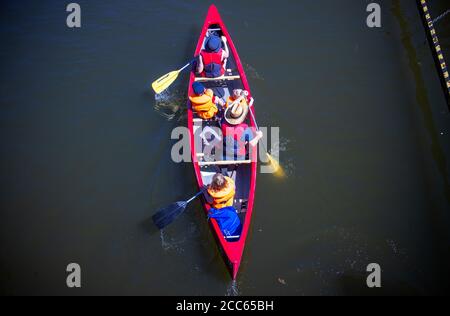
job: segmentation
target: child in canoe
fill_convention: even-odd
[[[211,89],[206,89],[203,84],[197,82],[192,83],[193,93],[189,98],[192,106],[193,111],[201,118],[205,120],[213,119],[219,111],[217,105],[223,106],[226,103],[220,98],[215,96]]]
[[[247,99],[248,95],[248,91],[240,89],[234,89],[232,92],[232,93],[228,98],[225,104],[225,108],[227,108],[233,105],[233,103],[239,99],[239,104],[243,107],[247,106],[248,107]]]
[[[234,236],[239,235],[242,228],[240,220],[237,214],[236,210],[233,206],[235,193],[235,184],[232,178],[225,176],[220,173],[218,173],[213,176],[211,184],[203,189],[204,195],[206,200],[212,207],[208,214],[208,218],[214,218],[217,222],[222,232],[226,236]]]
[[[232,206],[233,204],[235,193],[235,184],[232,178],[225,176],[220,173],[218,173],[213,176],[211,184],[207,187],[204,188],[204,193],[206,201],[210,204],[213,208],[218,209],[225,207]]]
[[[247,92],[242,90],[236,89],[228,99],[226,105],[226,109],[222,125],[222,133],[224,137],[224,149],[226,160],[245,160],[247,155],[246,145],[249,144],[253,150],[256,147],[259,141],[264,135],[261,131],[254,131],[245,121],[249,111],[249,106],[247,103]],[[236,102],[239,98],[240,100]]]
[[[197,73],[204,77],[211,78],[216,78],[224,75],[226,66],[226,61],[229,56],[229,50],[228,50],[226,38],[223,35],[220,39],[217,35],[210,35],[207,39],[205,45],[205,49],[203,49],[198,57],[197,69]],[[222,41],[225,47],[222,50]]]

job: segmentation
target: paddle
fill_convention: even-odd
[[[272,172],[280,177],[282,177],[285,175],[283,170],[280,165],[278,161],[269,154],[263,142],[261,144],[265,152],[270,164],[271,164],[274,170],[274,172]],[[259,128],[252,110],[251,107],[253,107],[253,105],[254,104],[250,103],[250,108],[249,112],[255,124],[257,130],[259,131]]]
[[[180,72],[181,72],[189,66],[191,65],[194,60],[193,60],[178,70],[173,71],[166,74],[160,77],[160,78],[156,80],[152,83],[152,87],[156,94],[159,94],[165,90],[177,79]]]
[[[176,202],[165,208],[159,211],[152,216],[152,220],[159,229],[162,229],[170,224],[182,213],[183,213],[189,203],[191,202],[203,193],[203,191],[201,191],[187,201],[180,201]]]

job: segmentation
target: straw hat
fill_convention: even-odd
[[[239,125],[239,124],[243,123],[247,116],[249,109],[249,108],[245,101],[242,105],[239,101],[239,103],[227,108],[224,115],[225,120],[231,125]]]

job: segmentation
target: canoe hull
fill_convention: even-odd
[[[234,242],[230,242],[225,239],[218,226],[215,220],[209,221],[211,229],[227,266],[233,279],[237,278],[238,273],[241,263],[247,237],[250,226],[255,197],[257,166],[257,150],[254,150],[251,155],[252,162],[245,166],[242,166],[237,169],[236,175],[239,185],[237,189],[240,193],[247,201],[245,214],[242,214],[243,225],[242,232],[238,241]],[[219,27],[222,33],[227,39],[230,55],[232,55],[234,72],[235,70],[240,78],[238,86],[250,92],[249,99],[251,96],[251,92],[243,67],[236,49],[225,25],[222,20],[216,7],[213,4],[209,9],[204,25],[201,32],[194,56],[198,56],[202,48],[206,34],[211,26]],[[198,158],[198,151],[196,148],[196,137],[198,137],[195,131],[194,114],[188,100],[188,126],[190,133],[190,143],[194,170],[196,176],[198,187],[202,188],[205,183],[205,176],[206,172],[202,171]],[[195,80],[195,74],[191,72],[188,91],[188,95],[192,95],[192,84]],[[248,125],[254,128],[257,126],[249,114]],[[205,213],[208,213],[210,207],[204,200],[202,201]],[[254,106],[250,110],[254,112]]]

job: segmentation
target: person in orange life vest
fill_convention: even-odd
[[[210,35],[207,40],[205,45],[205,49],[203,49],[198,57],[197,69],[197,73],[204,77],[212,78],[216,78],[224,75],[225,71],[226,64],[226,60],[229,56],[229,52],[226,39],[223,35],[220,39],[217,35]],[[222,40],[224,44],[224,49],[222,49]]]
[[[235,89],[232,91],[232,95],[229,96],[225,104],[225,108],[228,108],[231,104],[232,106],[233,102],[240,98],[242,96],[243,98],[241,99],[239,104],[242,106],[248,106],[247,100],[248,92],[245,90],[239,89]]]
[[[206,89],[202,84],[198,82],[192,83],[193,95],[189,96],[193,111],[195,111],[199,117],[205,120],[212,119],[218,113],[218,109],[217,105],[223,106],[225,103],[221,98],[216,97],[211,89]]]
[[[226,207],[233,206],[235,193],[235,184],[232,178],[225,176],[220,173],[216,173],[213,177],[210,185],[203,188],[204,196],[206,200],[212,207],[216,209],[220,209]]]
[[[246,148],[247,143],[254,149],[264,134],[260,131],[256,131],[250,127],[245,122],[249,109],[247,102],[246,101],[242,103],[238,103],[228,107],[225,112],[222,124],[222,131],[224,138],[224,147],[225,159],[230,160],[245,160],[247,155]],[[233,95],[238,94],[234,90]]]

